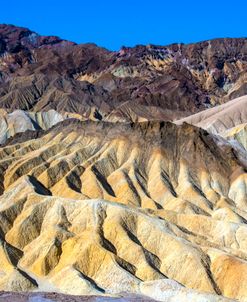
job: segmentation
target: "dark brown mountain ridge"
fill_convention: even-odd
[[[54,37],[47,37],[41,36],[27,29],[8,25],[0,25],[0,107],[10,110],[18,109],[36,111],[46,111],[50,109],[67,112],[75,112],[91,119],[90,113],[97,109],[98,115],[92,117],[114,121],[133,121],[153,119],[161,119],[170,120],[203,110],[247,93],[247,80],[245,75],[247,67],[247,38],[238,38],[217,39],[191,44],[173,44],[168,46],[140,45],[132,48],[123,46],[119,51],[110,51],[93,44],[77,44]]]

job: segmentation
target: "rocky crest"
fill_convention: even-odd
[[[90,114],[92,107],[95,112],[96,119],[103,119],[113,121],[137,121],[155,119],[172,120],[216,105],[246,94],[247,39],[218,39],[189,45],[175,44],[168,46],[156,46],[152,45],[129,48],[123,47],[120,51],[112,52],[92,44],[77,45],[56,37],[43,37],[27,29],[6,25],[0,25],[0,107],[12,110],[17,109],[39,111],[52,109],[79,113],[90,118]]]

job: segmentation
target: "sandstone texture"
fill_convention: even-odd
[[[10,113],[6,112],[4,109],[0,109],[0,144],[3,144],[9,138],[14,136],[15,134],[29,130],[39,130],[41,129],[46,130],[50,128],[54,125],[66,119],[71,118],[77,118],[80,120],[84,120],[81,116],[71,113],[67,113],[60,114],[54,110],[50,110],[46,112],[29,112],[21,110],[16,110]]]
[[[202,128],[212,133],[220,136],[227,139],[231,144],[238,148],[243,148],[247,151],[247,96],[243,96],[235,99],[224,104],[205,110],[182,119],[178,119],[175,123],[179,125],[186,123]]]
[[[68,119],[46,131],[38,130],[37,138],[33,139],[33,131],[20,134],[8,141],[0,150],[1,187],[2,193],[0,200],[0,223],[2,246],[0,289],[18,291],[58,291],[66,294],[93,295],[128,293],[150,295],[159,300],[165,299],[167,282],[161,280],[171,279],[179,282],[177,297],[187,295],[187,289],[195,290],[200,295],[208,293],[246,301],[247,268],[246,255],[246,183],[245,162],[242,154],[238,154],[227,141],[221,141],[204,130],[187,124],[180,126],[167,122],[148,122],[128,124],[81,121]],[[161,289],[151,290],[153,286]]]
[[[240,97],[223,104],[210,109],[208,109],[193,115],[191,115],[185,118],[177,120],[175,123],[179,125],[185,122],[207,130],[212,133],[219,134],[223,135],[233,130],[235,127],[239,129],[242,125],[247,123],[247,95]]]

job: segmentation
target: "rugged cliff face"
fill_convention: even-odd
[[[133,121],[155,119],[162,119],[169,120],[187,115],[216,105],[246,94],[247,39],[218,39],[189,45],[175,44],[168,46],[156,46],[152,45],[129,48],[123,47],[120,51],[112,52],[92,44],[77,45],[56,37],[43,37],[27,29],[6,25],[0,25],[0,76],[1,80],[0,91],[0,108],[31,110],[35,111],[52,109],[79,113],[89,118],[92,109],[94,118],[115,121]]]
[[[58,293],[0,293],[0,299],[22,301],[68,301],[100,301],[177,301],[247,301],[247,247],[246,240],[247,202],[246,103],[245,76],[247,53],[247,39],[220,39],[188,45],[122,47],[120,51],[112,52],[92,44],[80,45],[53,37],[43,37],[26,29],[7,25],[0,25],[0,257],[0,291],[37,291]],[[84,298],[66,296],[84,294]]]

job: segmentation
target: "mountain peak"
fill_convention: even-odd
[[[61,45],[75,45],[75,43],[69,41],[63,40],[56,36],[42,36],[33,31],[32,31],[27,28],[6,24],[0,24],[0,54],[6,52],[14,53],[18,53],[19,51],[28,50],[44,46]]]

